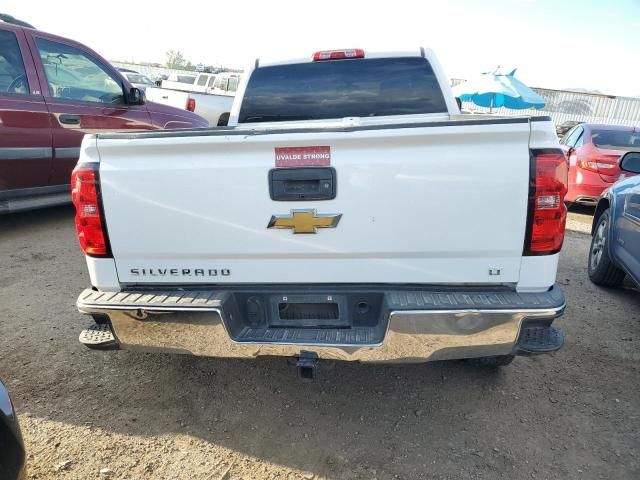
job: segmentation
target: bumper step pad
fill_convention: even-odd
[[[93,324],[80,332],[79,339],[80,343],[92,349],[114,349],[118,347],[117,341],[108,324]]]
[[[385,331],[384,324],[378,327],[342,329],[337,328],[327,329],[276,328],[247,328],[243,329],[236,341],[241,342],[268,343],[298,343],[308,345],[322,344],[343,345],[369,345],[382,343]]]
[[[518,354],[528,354],[549,353],[554,352],[560,349],[564,342],[564,334],[559,330],[551,326],[533,326],[529,327],[525,326],[522,330],[517,345],[517,350]]]

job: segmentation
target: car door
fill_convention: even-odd
[[[625,265],[626,269],[634,278],[638,282],[640,282],[640,175],[623,181],[615,187],[618,206],[615,214],[618,218],[614,218],[614,243],[615,255],[621,263]],[[637,163],[640,164],[640,158]]]
[[[41,194],[48,185],[51,170],[52,154],[52,135],[48,111],[45,104],[29,49],[22,29],[2,24],[0,28],[0,199],[26,193]]]
[[[71,172],[78,160],[80,143],[85,134],[112,131],[150,129],[155,128],[151,123],[150,115],[144,105],[126,105],[125,88],[129,88],[128,84],[109,63],[102,59],[94,52],[79,44],[57,37],[35,32],[30,34],[29,42],[34,55],[34,60],[42,73],[42,89],[50,115],[53,138],[53,158],[51,180],[51,184],[68,184]]]

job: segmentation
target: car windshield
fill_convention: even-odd
[[[153,83],[147,76],[140,74],[128,73],[127,76],[128,79],[131,83],[144,84],[152,85]]]
[[[606,130],[601,129],[592,131],[592,141],[595,146],[600,147],[640,148],[640,131],[632,130],[628,131],[620,130]]]

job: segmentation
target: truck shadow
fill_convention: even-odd
[[[34,416],[77,425],[90,425],[100,435],[99,431],[152,437],[168,433],[192,436],[261,461],[330,478],[371,478],[370,468],[384,477],[385,465],[402,473],[405,469],[397,464],[398,454],[419,460],[425,450],[449,450],[458,437],[480,427],[513,400],[510,384],[520,369],[514,365],[510,372],[488,371],[469,366],[462,362],[442,362],[419,365],[391,366],[321,362],[317,381],[305,384],[296,378],[295,368],[281,358],[261,358],[249,361],[202,358],[128,352],[76,352],[74,362],[41,386],[42,390],[19,408]],[[53,404],[44,398],[56,398]]]
[[[97,352],[84,349],[68,336],[54,345],[57,369],[41,373],[37,390],[28,395],[19,388],[15,393],[23,399],[18,405],[21,412],[28,411],[34,416],[68,424],[90,426],[98,437],[106,432],[155,438],[168,433],[195,437],[231,452],[228,458],[248,458],[287,469],[310,472],[321,478],[373,478],[374,471],[377,478],[421,478],[414,469],[428,467],[434,460],[450,462],[451,471],[483,471],[489,476],[499,461],[510,469],[522,459],[515,452],[525,448],[532,435],[544,440],[548,428],[570,415],[573,398],[557,386],[595,381],[587,369],[583,377],[567,367],[578,360],[582,364],[591,360],[584,356],[584,346],[576,343],[579,328],[568,326],[570,342],[558,355],[516,359],[512,365],[497,371],[475,367],[463,362],[440,362],[412,365],[378,365],[321,361],[316,382],[304,384],[297,379],[294,367],[281,358],[260,358],[249,361],[129,352]],[[640,312],[640,299],[633,290],[615,291],[616,300],[626,301]],[[618,362],[605,353],[597,353],[598,361]],[[640,321],[632,329],[631,337],[640,333]],[[515,449],[508,453],[495,453],[506,447]],[[531,418],[533,412],[543,412],[541,418]]]
[[[40,233],[43,228],[60,225],[73,225],[74,212],[74,208],[72,204],[62,206],[0,215],[0,240],[15,235],[26,233],[30,230]]]
[[[247,362],[181,358],[175,393],[189,391],[194,395],[180,403],[184,409],[175,411],[174,421],[199,436],[251,456],[289,467],[331,477],[346,470],[357,476],[371,476],[366,467],[374,465],[378,472],[385,465],[392,465],[399,452],[414,455],[423,449],[445,447],[456,431],[461,431],[467,420],[477,414],[482,397],[489,392],[504,388],[505,376],[501,373],[482,372],[458,362],[445,362],[421,365],[392,366],[351,364],[340,362],[320,362],[317,380],[312,383],[303,383],[296,378],[295,367],[275,358]]]
[[[588,378],[573,378],[566,365],[584,354],[570,344],[554,357],[522,358],[500,371],[485,370],[462,362],[441,362],[417,365],[376,365],[322,362],[315,383],[301,383],[296,377],[294,368],[281,358],[261,358],[246,361],[128,352],[96,352],[85,350],[68,331],[65,338],[46,343],[43,358],[13,363],[11,351],[3,356],[3,376],[28,381],[20,372],[28,369],[34,375],[29,362],[53,361],[55,370],[40,364],[37,385],[27,389],[19,384],[13,391],[20,412],[51,421],[91,428],[95,442],[112,433],[155,438],[168,434],[194,437],[227,450],[230,459],[247,458],[288,469],[310,472],[320,478],[372,478],[375,471],[377,478],[423,478],[414,471],[437,460],[450,462],[450,471],[482,471],[490,476],[498,455],[507,466],[520,463],[518,454],[493,452],[492,448],[523,450],[533,436],[544,439],[546,428],[562,420],[571,408],[572,400],[546,382],[558,374],[559,382],[594,382]],[[532,412],[544,412],[542,418],[532,419]],[[624,298],[632,292],[618,292]]]
[[[569,212],[577,214],[593,216],[595,211],[595,207],[576,204],[573,204],[569,206],[568,210]]]

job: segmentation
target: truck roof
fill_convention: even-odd
[[[28,23],[18,19],[8,14],[0,13],[0,22],[6,23],[14,25],[21,27],[32,28],[30,29],[34,29],[36,28],[32,25]]]

